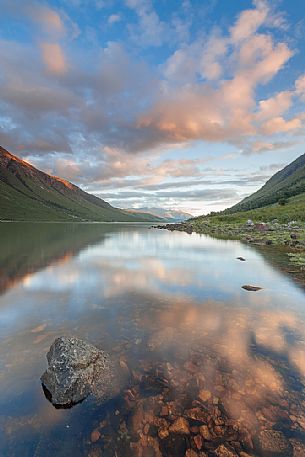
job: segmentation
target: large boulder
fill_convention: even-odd
[[[47,354],[48,367],[41,378],[42,383],[49,393],[53,404],[62,406],[67,405],[71,405],[80,402],[92,393],[99,399],[106,400],[114,396],[117,392],[117,380],[116,371],[112,362],[108,354],[83,340],[76,338],[63,336],[55,340]]]

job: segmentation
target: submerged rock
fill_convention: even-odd
[[[63,336],[55,340],[47,354],[48,367],[41,378],[42,383],[49,393],[53,404],[62,406],[73,405],[83,400],[91,393],[95,395],[98,399],[105,400],[114,396],[117,391],[117,386],[114,366],[110,359],[108,354],[98,349],[94,346],[78,338]]]
[[[257,286],[247,285],[243,285],[242,288],[248,291],[258,291],[262,289],[261,287]]]
[[[223,444],[221,444],[215,451],[215,455],[218,457],[238,457],[238,455],[232,448],[227,445]]]
[[[287,439],[284,434],[280,431],[272,430],[262,430],[257,436],[255,440],[258,449],[263,457],[292,457],[293,453],[293,449],[291,443]]]

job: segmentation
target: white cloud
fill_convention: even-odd
[[[121,15],[119,14],[111,14],[108,18],[108,24],[112,24],[117,23],[121,21]]]

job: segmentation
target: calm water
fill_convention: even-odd
[[[177,456],[188,455],[219,455],[213,452],[222,442],[231,447],[232,455],[262,455],[256,438],[261,430],[277,430],[282,432],[299,457],[305,455],[305,398],[305,292],[276,266],[274,250],[261,252],[238,242],[216,240],[209,237],[150,229],[142,225],[112,224],[0,224],[0,456],[104,456]],[[46,353],[55,338],[62,335],[73,335],[85,339],[108,352],[119,362],[124,373],[120,395],[106,404],[98,404],[92,397],[70,409],[55,409],[44,395],[39,379],[46,366]],[[172,426],[179,417],[186,419],[187,428],[184,434],[177,433]],[[240,289],[243,284],[259,285],[264,289],[254,293]],[[247,262],[236,261],[237,255],[245,257]]]

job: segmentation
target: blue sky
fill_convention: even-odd
[[[46,172],[66,178],[117,206],[124,207],[154,207],[179,208],[198,214],[221,209],[231,205],[258,188],[276,171],[303,153],[305,110],[305,5],[303,0],[278,1],[256,0],[173,1],[159,0],[72,0],[42,1],[0,0],[0,144]]]

